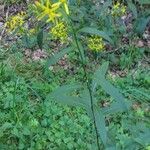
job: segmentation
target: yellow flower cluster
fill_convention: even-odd
[[[6,27],[8,32],[12,32],[16,30],[17,28],[21,28],[25,21],[24,20],[26,14],[24,13],[26,12],[23,12],[19,13],[17,15],[11,16],[9,20],[5,23],[5,27]]]
[[[126,12],[126,6],[123,5],[118,2],[115,4],[114,3],[111,13],[113,16],[121,16],[125,14]]]
[[[51,33],[54,39],[58,39],[63,43],[65,43],[67,41],[68,35],[67,29],[65,23],[63,22],[59,22],[61,23],[57,23],[51,30]]]
[[[103,50],[105,47],[105,46],[104,42],[102,38],[98,36],[91,36],[93,37],[89,37],[87,41],[88,42],[87,46],[88,44],[88,47],[90,50],[98,52]]]
[[[67,15],[69,15],[69,10],[67,2],[67,0],[59,0],[58,2],[54,3],[53,4],[51,0],[45,0],[45,3],[43,3],[43,0],[39,1],[41,2],[36,1],[35,4],[36,8],[40,10],[41,11],[38,17],[39,20],[45,17],[48,17],[47,22],[51,22],[51,21],[56,23],[56,20],[57,18],[62,16],[62,14],[58,11],[59,7],[60,9],[63,4],[64,8],[64,9]]]

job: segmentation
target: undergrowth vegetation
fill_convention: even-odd
[[[0,4],[4,8],[2,14],[3,22],[0,21],[1,40],[0,51],[0,149],[5,150],[58,150],[118,150],[150,150],[150,94],[149,50],[150,44],[149,27],[150,15],[149,10],[150,2],[146,0],[139,1],[125,0],[121,1],[104,0],[106,1],[92,0],[47,0],[27,1],[12,0],[8,1],[2,1]]]

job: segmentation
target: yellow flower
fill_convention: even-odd
[[[5,27],[6,27],[8,32],[12,32],[16,30],[17,28],[21,28],[23,25],[25,21],[24,22],[25,13],[23,12],[19,13],[17,15],[11,16],[9,20],[5,23]]]
[[[120,3],[118,2],[112,7],[115,9],[119,9],[120,7]]]
[[[32,28],[27,31],[29,31],[29,35],[33,35],[36,34],[36,29],[34,28]]]
[[[118,2],[117,3],[113,5],[111,13],[113,16],[121,16],[125,14],[126,10],[126,6],[123,5]]]
[[[46,0],[46,5],[41,2],[41,3],[37,1],[35,3],[36,7],[40,9],[42,10],[40,11],[42,11],[38,17],[39,20],[47,16],[48,16],[48,18],[47,22],[51,22],[49,21],[55,22],[57,17],[60,17],[61,15],[61,13],[55,11],[60,7],[61,3],[62,2],[58,2],[53,4],[49,1],[51,0]]]
[[[60,2],[64,4],[64,8],[65,10],[67,15],[69,15],[69,10],[67,2],[67,0],[60,0]]]
[[[102,51],[105,47],[105,45],[102,38],[98,36],[91,36],[93,37],[89,37],[87,41],[89,43],[87,45],[90,50],[98,52],[98,51]]]
[[[54,39],[58,39],[59,40],[63,43],[66,43],[67,42],[68,34],[66,26],[67,25],[63,22],[59,22],[61,23],[58,23],[51,29],[51,33]]]

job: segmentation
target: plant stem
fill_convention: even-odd
[[[71,27],[73,32],[73,36],[78,50],[81,58],[82,66],[84,73],[85,78],[87,87],[88,89],[88,91],[90,95],[91,110],[92,113],[94,126],[95,128],[96,137],[96,141],[98,149],[99,150],[100,150],[99,136],[96,123],[96,119],[95,115],[94,108],[93,96],[90,83],[89,81],[90,81],[87,74],[86,68],[86,64],[84,63],[84,59],[82,54],[82,50],[80,48],[77,37],[76,33],[72,24],[72,21],[70,21]]]

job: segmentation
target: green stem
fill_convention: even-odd
[[[93,96],[90,83],[89,81],[90,81],[87,74],[86,68],[86,64],[84,63],[84,59],[82,54],[82,50],[80,48],[77,37],[76,33],[72,24],[72,21],[70,21],[71,27],[73,32],[73,36],[78,50],[81,58],[82,67],[84,72],[84,76],[86,81],[86,83],[90,96],[91,110],[92,113],[94,126],[96,135],[96,141],[98,149],[99,150],[100,150],[99,136],[97,127],[96,123],[96,119],[95,115],[94,108]]]

